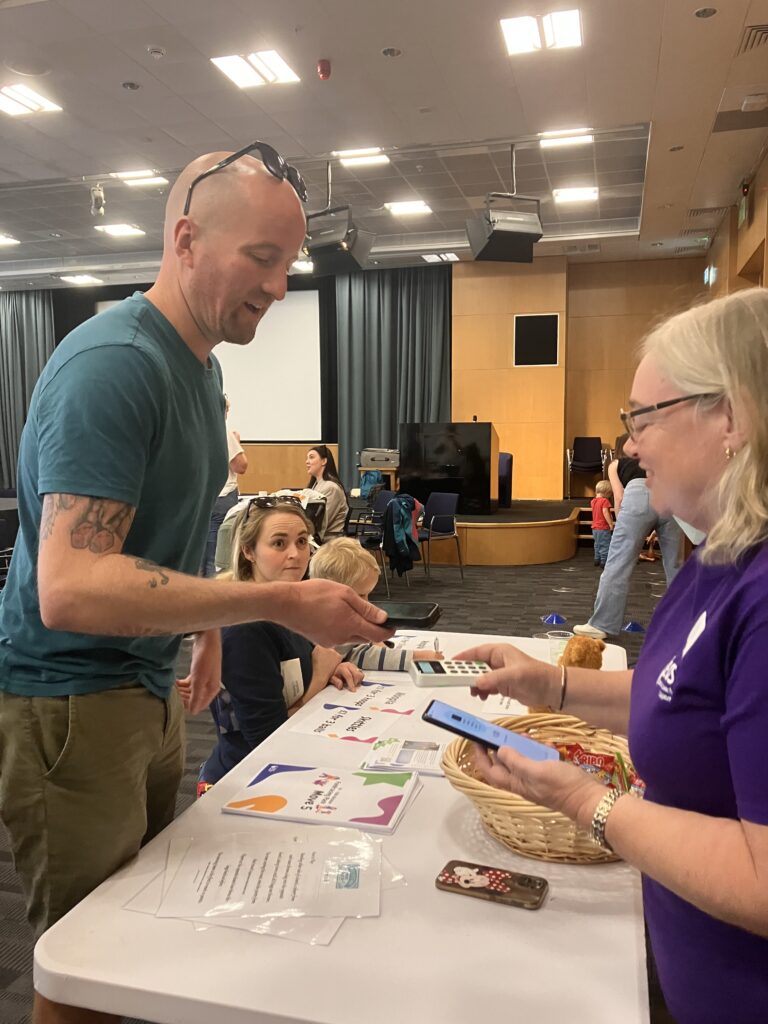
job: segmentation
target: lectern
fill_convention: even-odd
[[[457,511],[468,514],[489,514],[496,510],[498,502],[498,436],[492,422],[455,422],[436,424],[407,423],[399,425],[400,471],[400,490],[413,496],[423,503],[431,492],[457,493],[461,496]]]

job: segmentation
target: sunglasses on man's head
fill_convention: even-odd
[[[232,154],[199,175],[191,182],[187,194],[183,211],[184,216],[188,216],[193,191],[198,184],[206,178],[230,165],[242,157],[256,151],[258,152],[265,167],[270,174],[279,179],[286,179],[294,189],[302,202],[306,202],[308,198],[306,185],[299,171],[293,165],[289,165],[281,155],[271,145],[256,141]]]

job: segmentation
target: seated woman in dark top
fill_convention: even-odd
[[[222,690],[210,706],[219,735],[216,747],[201,768],[198,789],[199,796],[236,765],[300,707],[329,683],[354,690],[362,678],[360,669],[341,661],[341,655],[333,650],[314,645],[302,636],[274,623],[259,621],[223,628],[222,633]],[[233,569],[234,578],[248,582],[298,582],[305,576],[310,556],[309,539],[312,527],[297,501],[255,498],[247,507],[237,528]]]

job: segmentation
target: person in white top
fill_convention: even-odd
[[[332,538],[344,535],[344,528],[349,508],[345,491],[341,483],[332,451],[326,445],[317,445],[308,451],[306,459],[306,467],[310,477],[307,487],[324,495],[326,499],[325,514],[318,538],[321,544]]]
[[[215,552],[219,529],[227,513],[239,500],[237,477],[245,473],[248,466],[248,460],[240,442],[240,435],[238,431],[232,430],[227,432],[229,467],[228,478],[213,507],[203,563],[200,574],[205,577],[213,577],[215,573]],[[225,415],[229,414],[230,404],[228,399],[225,395]]]

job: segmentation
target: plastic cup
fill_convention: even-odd
[[[552,630],[547,633],[549,644],[549,659],[552,664],[556,664],[562,654],[569,639],[574,636],[573,632],[565,630]]]

